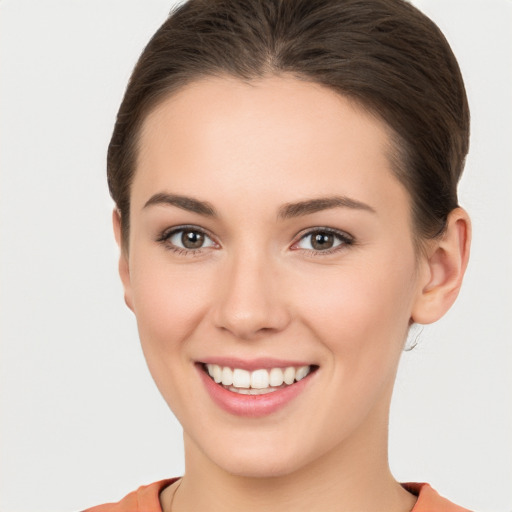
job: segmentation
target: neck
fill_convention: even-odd
[[[390,474],[387,453],[387,414],[384,422],[381,416],[376,429],[376,417],[368,418],[368,429],[362,429],[334,449],[295,471],[284,475],[268,477],[252,477],[236,475],[226,472],[212,461],[185,434],[186,471],[173,504],[173,512],[196,510],[207,512],[260,511],[277,512],[282,510],[336,512],[348,511],[373,512],[380,510],[395,512],[409,512],[415,503],[415,498],[401,487]]]

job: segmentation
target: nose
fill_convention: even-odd
[[[217,297],[214,314],[214,320],[217,327],[230,333],[238,339],[249,340],[260,338],[261,336],[279,332],[285,329],[289,323],[291,318],[289,309],[286,303],[286,297],[285,290],[281,289],[281,281],[279,271],[269,260],[253,253],[239,256],[226,263],[225,271],[219,275]]]

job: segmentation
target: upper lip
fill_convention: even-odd
[[[242,359],[231,357],[208,357],[196,362],[204,364],[215,364],[222,367],[226,367],[242,369],[249,371],[260,369],[283,368],[290,367],[313,366],[313,363],[303,361],[282,359],[263,357],[252,359]]]

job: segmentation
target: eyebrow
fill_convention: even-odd
[[[146,208],[153,205],[168,205],[175,206],[184,210],[196,213],[204,216],[213,217],[217,217],[216,211],[210,203],[198,200],[191,197],[174,194],[162,193],[157,193],[152,196],[145,204],[143,208]]]
[[[330,196],[328,197],[311,199],[294,203],[288,203],[284,205],[279,209],[278,218],[283,219],[287,219],[312,214],[321,211],[340,207],[366,211],[373,213],[377,213],[375,209],[369,205],[354,199],[344,196]]]
[[[315,198],[298,202],[285,204],[278,210],[278,218],[283,220],[312,214],[321,211],[340,207],[366,211],[376,213],[374,208],[360,201],[344,196],[328,196],[330,197]],[[216,210],[209,202],[203,201],[187,196],[165,193],[156,193],[145,203],[144,208],[154,205],[169,205],[177,207],[187,211],[210,217],[218,217]]]

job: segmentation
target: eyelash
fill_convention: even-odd
[[[347,247],[355,244],[355,238],[348,234],[348,233],[331,228],[325,227],[315,227],[313,228],[309,228],[298,235],[298,241],[293,243],[292,249],[300,251],[310,257],[327,256],[346,249]],[[321,250],[307,249],[303,249],[296,247],[300,242],[308,237],[312,236],[315,234],[326,234],[333,235],[340,243],[332,248]]]
[[[355,239],[350,235],[344,232],[332,228],[322,227],[316,227],[307,229],[298,235],[298,240],[292,244],[291,249],[302,252],[310,257],[326,256],[345,249],[347,246],[354,245]],[[181,256],[198,256],[204,252],[208,247],[202,247],[195,249],[190,249],[179,247],[171,243],[170,239],[178,233],[187,231],[201,234],[212,241],[212,245],[218,246],[211,235],[203,229],[197,226],[191,225],[183,225],[164,230],[158,237],[156,241],[162,244],[167,249]],[[337,238],[340,243],[332,248],[323,250],[304,249],[295,247],[309,236],[313,236],[315,233],[332,235]]]
[[[189,232],[198,233],[209,239],[214,245],[218,245],[210,234],[203,229],[193,225],[184,225],[180,226],[177,226],[163,231],[159,236],[156,241],[162,244],[167,249],[181,256],[198,256],[203,253],[206,248],[202,247],[195,249],[189,249],[177,246],[170,241],[174,235],[184,232]]]

